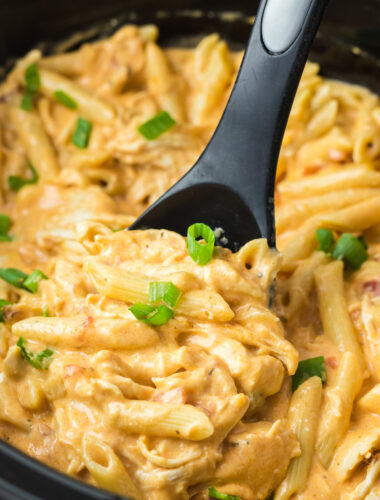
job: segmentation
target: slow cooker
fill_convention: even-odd
[[[110,35],[125,23],[156,23],[160,29],[160,43],[167,46],[194,46],[201,37],[215,31],[221,33],[233,49],[242,49],[247,41],[258,2],[254,0],[171,0],[0,0],[0,78],[4,78],[16,59],[35,47],[41,48],[45,54],[74,49],[82,43]],[[380,94],[380,0],[331,0],[309,58],[321,64],[324,76],[364,85]],[[87,485],[58,472],[38,462],[4,442],[0,441],[0,500],[115,500],[121,497]]]

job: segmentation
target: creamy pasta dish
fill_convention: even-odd
[[[35,458],[67,474],[110,491],[141,500],[191,499],[254,500],[374,500],[380,498],[380,100],[366,88],[321,78],[317,64],[307,63],[292,109],[278,164],[276,195],[277,253],[262,239],[249,242],[236,253],[215,245],[215,233],[201,221],[189,228],[187,237],[165,230],[126,231],[133,221],[193,165],[214,131],[226,103],[241,60],[216,33],[204,38],[195,49],[160,49],[155,26],[125,26],[108,39],[83,45],[76,51],[45,57],[36,49],[19,61],[0,87],[0,437]]]

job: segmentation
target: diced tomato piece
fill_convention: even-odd
[[[380,280],[372,280],[365,282],[363,285],[363,290],[370,293],[374,296],[376,296],[376,297],[380,295]]]
[[[328,366],[333,369],[336,369],[338,366],[338,362],[336,358],[332,356],[330,357],[325,358],[325,361]]]
[[[69,364],[64,367],[64,377],[65,379],[68,378],[75,376],[81,375],[83,373],[83,369],[79,366],[74,364]]]
[[[153,401],[168,403],[172,403],[185,404],[187,398],[185,389],[183,387],[177,388],[176,388],[166,392],[158,392],[157,390],[153,397]]]

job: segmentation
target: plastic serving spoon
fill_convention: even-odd
[[[156,228],[173,230],[185,235],[188,227],[195,222],[203,222],[214,228],[222,228],[228,243],[223,245],[236,250],[253,238],[265,237],[271,246],[275,246],[274,213],[274,185],[277,162],[282,140],[291,107],[307,57],[328,0],[261,0],[246,52],[232,93],[221,120],[209,144],[192,169],[137,219],[130,229]]]

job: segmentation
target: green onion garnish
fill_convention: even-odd
[[[5,214],[0,214],[0,234],[7,234],[10,228],[11,224],[11,220],[9,216]]]
[[[141,303],[138,302],[133,305],[129,309],[134,315],[138,320],[142,320],[143,321],[147,319],[156,309],[156,307]]]
[[[9,176],[8,179],[8,184],[10,189],[14,191],[18,191],[19,190],[26,185],[34,184],[37,183],[39,178],[38,173],[33,165],[29,164],[29,167],[32,173],[32,177],[29,179],[24,179],[19,176]]]
[[[218,491],[214,486],[213,486],[208,489],[209,498],[210,497],[211,498],[223,500],[241,500],[241,498],[237,496],[233,495],[226,494]]]
[[[368,254],[365,246],[362,241],[358,238],[349,233],[344,233],[338,240],[332,253],[332,257],[337,260],[343,260],[345,264],[353,270],[359,269],[363,263],[368,258]]]
[[[4,322],[3,311],[4,306],[8,305],[12,305],[10,304],[12,303],[4,299],[0,299],[0,322],[2,323]]]
[[[20,106],[23,110],[28,111],[32,111],[34,98],[35,93],[28,90],[23,94],[21,101],[21,105]]]
[[[195,223],[188,228],[187,235],[187,249],[190,256],[197,264],[202,265],[206,265],[211,259],[213,254],[215,241],[215,235],[213,231],[210,227],[205,224],[201,223]],[[201,238],[206,241],[203,243],[197,241],[198,238]]]
[[[174,311],[168,307],[164,305],[161,305],[156,308],[154,313],[147,318],[146,322],[151,325],[154,326],[161,326],[167,323],[174,315]]]
[[[32,293],[37,292],[39,283],[42,279],[49,279],[43,272],[39,270],[35,270],[29,275],[17,269],[13,268],[0,268],[0,278],[12,285],[18,288],[26,290]]]
[[[8,242],[13,240],[13,237],[8,234],[11,225],[11,221],[9,216],[5,214],[0,214],[0,242]]]
[[[57,101],[66,107],[70,109],[77,109],[78,105],[76,101],[68,95],[68,94],[61,90],[54,91],[54,95]]]
[[[73,144],[79,148],[83,149],[87,148],[90,138],[92,129],[92,123],[83,118],[78,118],[76,128],[72,140]]]
[[[162,301],[174,309],[182,293],[173,283],[169,282],[150,282],[149,285],[149,302],[154,303]]]
[[[45,305],[47,304],[43,305],[42,309],[42,313],[43,317],[49,317],[49,310],[47,305]]]
[[[24,289],[24,283],[25,281],[28,277],[28,275],[22,271],[19,270],[14,268],[0,268],[0,278],[7,282],[13,286],[19,288]]]
[[[34,63],[27,67],[25,73],[25,79],[27,90],[32,93],[36,93],[40,86],[40,77],[37,65]]]
[[[322,356],[318,356],[320,357],[310,358],[299,362],[297,369],[295,373],[292,377],[292,389],[293,393],[303,382],[314,376],[320,377],[323,383],[327,381],[327,375],[324,357]]]
[[[10,235],[4,235],[0,234],[0,242],[8,242],[13,241],[13,237]]]
[[[177,122],[171,117],[169,113],[165,111],[161,111],[155,116],[138,127],[138,131],[148,140],[154,140],[167,131],[173,127]]]
[[[321,229],[317,229],[315,235],[319,245],[317,249],[318,251],[322,251],[326,253],[329,253],[334,243],[334,237],[332,232],[330,229],[320,228]]]
[[[20,336],[17,342],[17,346],[20,348],[21,356],[35,368],[41,370],[47,370],[52,360],[51,358],[55,352],[49,349],[45,349],[38,353],[34,353],[27,348],[25,339]]]
[[[38,270],[34,270],[25,280],[23,284],[24,288],[26,289],[32,293],[36,293],[38,290],[38,286],[41,280],[45,279],[47,280],[48,278],[42,271]]]
[[[137,303],[132,306],[129,309],[134,315],[137,319],[146,323],[152,326],[161,326],[167,323],[174,315],[174,311],[167,306],[163,305],[156,307],[141,303]]]

